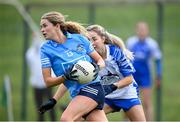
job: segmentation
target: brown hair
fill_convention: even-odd
[[[60,24],[61,31],[66,35],[66,32],[72,33],[76,33],[81,34],[85,36],[87,36],[87,32],[86,30],[82,25],[82,24],[76,22],[70,21],[65,22],[67,21],[65,21],[66,17],[67,16],[65,16],[59,12],[53,11],[51,12],[46,13],[40,18],[42,19],[46,19],[54,25],[59,24]]]

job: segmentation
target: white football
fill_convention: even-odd
[[[77,62],[74,66],[72,70],[77,70],[76,74],[74,75],[78,75],[78,82],[82,84],[88,83],[89,82],[93,80],[94,78],[94,74],[93,70],[96,69],[94,67],[90,62],[81,60]]]

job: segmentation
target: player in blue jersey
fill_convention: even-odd
[[[47,42],[42,45],[41,50],[41,57],[42,71],[45,82],[48,87],[55,86],[63,83],[66,87],[70,93],[72,99],[67,107],[61,116],[61,121],[73,121],[77,120],[87,114],[91,115],[95,115],[99,117],[89,121],[107,121],[104,111],[102,109],[104,101],[104,95],[102,86],[99,81],[100,77],[98,76],[94,76],[94,80],[86,84],[78,84],[76,73],[73,71],[71,71],[72,67],[77,61],[82,60],[86,60],[90,62],[95,66],[95,73],[97,74],[100,69],[106,66],[104,62],[100,55],[96,52],[91,44],[86,37],[80,34],[74,32],[79,29],[74,27],[70,24],[65,21],[65,16],[58,12],[49,12],[44,14],[41,18],[40,24],[41,28],[41,31]],[[51,77],[51,67],[54,72],[57,77]],[[50,99],[55,103],[57,102],[53,99]],[[43,112],[43,109],[40,108],[40,112]],[[93,63],[94,61],[97,63]]]
[[[134,54],[135,55],[135,59],[133,63],[134,67],[136,71],[134,74],[134,77],[140,87],[142,95],[142,99],[144,107],[145,114],[148,121],[152,121],[153,119],[153,114],[152,95],[152,86],[151,69],[151,65],[153,57],[155,59],[156,67],[156,85],[159,85],[160,83],[162,73],[161,68],[161,52],[156,41],[149,36],[149,28],[147,23],[145,22],[138,22],[136,26],[136,31],[137,35],[129,38],[127,41],[127,48],[131,50]]]
[[[131,64],[124,54],[124,52],[129,59],[133,59],[131,52],[126,49],[124,43],[117,37],[113,35],[106,32],[102,27],[97,25],[93,25],[88,27],[89,35],[89,39],[94,40],[93,42],[95,42],[96,38],[98,38],[99,43],[94,44],[94,45],[103,58],[104,57],[106,62],[106,68],[100,72],[102,77],[101,80],[102,83],[106,94],[109,94],[106,99],[107,105],[105,105],[104,110],[107,113],[118,111],[121,109],[123,109],[129,118],[130,120],[135,121],[145,121],[145,118],[141,103],[138,97],[137,85],[133,79],[131,75],[132,72],[134,72],[133,68]],[[57,101],[62,98],[67,89],[62,83],[53,97],[53,98]],[[44,103],[44,108],[46,108],[46,110],[53,108],[56,103],[51,102],[53,101],[48,101],[45,105]],[[94,114],[90,114],[86,116],[86,120],[93,120],[98,117]],[[107,59],[105,57],[106,57],[103,52],[103,49],[106,49],[106,46],[108,50]],[[105,43],[114,43],[120,47],[118,47],[113,45],[109,45],[105,46],[104,42],[105,40]],[[114,52],[116,59],[111,61],[112,57],[112,52]],[[120,58],[119,64],[117,65],[117,61],[114,61]],[[119,81],[121,83],[115,83],[113,82]],[[124,58],[124,62],[120,62],[123,60]],[[118,65],[119,65],[120,70],[119,68],[118,70]],[[94,31],[94,28],[98,28],[96,29]],[[117,87],[119,87],[118,90],[117,89],[116,91]],[[113,83],[115,84],[113,86],[112,83]],[[109,93],[114,92],[111,94]],[[111,53],[108,52],[110,51]],[[124,76],[122,75],[125,74]],[[128,75],[130,76],[125,76]]]
[[[99,73],[101,77],[101,82],[104,88],[105,92],[105,103],[104,109],[105,113],[115,112],[119,111],[123,109],[130,121],[146,121],[143,109],[141,103],[141,102],[138,96],[138,86],[134,79],[132,75],[135,71],[130,60],[133,60],[133,56],[131,52],[127,50],[122,40],[116,36],[109,33],[101,26],[99,25],[92,25],[88,27],[87,28],[89,35],[89,37],[91,40],[96,51],[101,55],[105,62],[106,66],[106,67],[99,72]]]

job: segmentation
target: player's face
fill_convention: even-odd
[[[137,34],[140,39],[143,40],[148,36],[149,32],[148,26],[144,23],[138,23],[136,29]]]
[[[104,38],[103,38],[95,32],[93,31],[89,31],[88,34],[89,37],[92,42],[93,46],[94,47],[96,51],[100,50],[105,46],[104,41],[105,41]]]
[[[46,19],[42,19],[40,23],[41,29],[41,31],[45,39],[53,40],[55,38],[56,30],[56,26],[55,26],[50,22]]]

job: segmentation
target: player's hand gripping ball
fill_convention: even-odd
[[[100,72],[95,70],[97,70],[97,69],[93,64],[87,61],[85,61],[81,60],[77,62],[74,66],[72,70],[72,71],[76,70],[77,72],[74,74],[78,76],[78,82],[82,84],[85,84],[89,82],[94,80],[94,78],[95,80],[97,76],[97,72]]]

